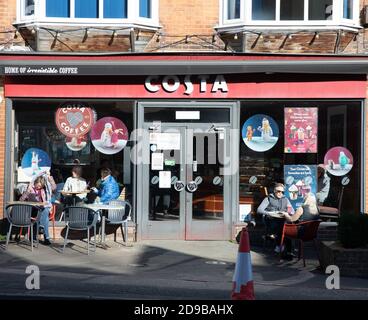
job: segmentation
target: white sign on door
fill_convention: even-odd
[[[160,171],[159,174],[159,188],[171,188],[171,171]]]

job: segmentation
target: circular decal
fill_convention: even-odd
[[[89,138],[85,135],[83,136],[75,137],[69,138],[71,137],[66,137],[65,141],[68,148],[73,151],[79,151],[83,149],[87,144],[87,139]]]
[[[156,184],[159,182],[159,177],[157,176],[153,176],[151,180],[151,184],[155,185]]]
[[[349,184],[350,183],[350,179],[348,177],[344,177],[341,182],[343,186],[345,186]]]
[[[171,178],[171,184],[173,185],[178,181],[178,177],[174,176]]]
[[[349,150],[343,147],[334,147],[329,150],[326,154],[324,158],[324,165],[327,171],[332,175],[337,176],[341,176],[345,175],[352,169],[353,165],[353,157]]]
[[[199,185],[203,182],[203,178],[201,176],[197,176],[194,181],[195,181],[196,184]]]
[[[257,177],[256,176],[252,176],[251,178],[250,176],[249,183],[251,184],[255,184],[257,181]]]
[[[193,192],[192,193],[196,191],[198,187],[195,181],[192,181],[188,183],[187,185],[187,189],[189,192]]]
[[[95,121],[95,116],[92,109],[83,104],[78,102],[74,103],[70,102],[64,104],[56,110],[55,121],[56,125],[60,132],[66,136],[71,137],[77,137],[82,136],[88,133],[91,129]]]
[[[185,188],[185,184],[181,181],[179,180],[177,181],[176,181],[174,185],[174,189],[179,192],[183,190]]]
[[[285,181],[287,185],[289,185],[293,184],[294,180],[294,177],[292,176],[287,176]]]
[[[249,118],[244,124],[242,128],[242,137],[245,144],[252,150],[258,152],[262,152],[266,151],[270,149],[277,143],[279,135],[279,129],[277,124],[274,119],[266,115],[262,114],[258,114]]]
[[[112,117],[104,117],[96,122],[91,131],[90,134],[91,139],[94,146],[99,152],[106,154],[115,154],[121,151],[125,146],[128,140],[128,132],[127,128],[124,123],[120,120],[116,118]]]
[[[216,176],[215,178],[214,176],[213,183],[215,185],[220,185],[222,181],[222,178],[218,176]]]
[[[36,148],[29,148],[25,153],[22,159],[21,164],[22,169],[25,174],[30,177],[34,176],[42,172],[49,171],[50,171],[51,165],[51,161],[47,153],[44,151],[40,149]]]
[[[153,153],[154,152],[157,150],[157,145],[156,144],[152,144],[150,147],[150,149]]]

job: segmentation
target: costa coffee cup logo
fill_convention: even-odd
[[[81,103],[68,102],[64,104],[58,108],[56,113],[55,120],[56,125],[60,132],[65,135],[72,138],[82,136],[90,131],[94,123],[94,117],[92,109]]]

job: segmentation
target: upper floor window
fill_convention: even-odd
[[[139,23],[151,25],[153,24],[158,26],[158,4],[159,0],[72,0],[45,0],[41,1],[27,0],[17,0],[18,12],[17,17],[18,22],[25,20],[30,20],[29,16],[33,15],[32,19],[38,22],[60,22],[64,23],[69,22],[89,22],[94,23],[103,22],[105,23],[109,21],[113,23],[125,22],[130,23]],[[126,19],[126,21],[120,21],[117,19]]]
[[[355,26],[359,26],[359,0],[223,0],[222,5],[223,11],[221,15],[223,24],[232,24],[242,22],[249,25],[272,25],[277,26],[275,22],[284,25],[333,25],[350,24]]]

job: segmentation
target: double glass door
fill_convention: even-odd
[[[157,129],[154,125],[148,123],[144,124],[148,134],[142,146],[149,155],[150,165],[144,165],[142,180],[143,194],[142,239],[151,239],[220,240],[229,239],[229,227],[231,219],[229,207],[229,192],[231,175],[226,174],[226,161],[229,149],[229,128],[224,127],[218,128],[213,124],[170,125],[166,124]]]

